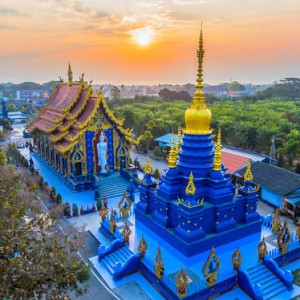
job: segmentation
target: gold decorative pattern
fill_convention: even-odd
[[[138,245],[138,248],[137,248],[140,253],[141,257],[141,259],[143,259],[147,250],[148,246],[147,242],[146,241],[143,236],[142,237]]]
[[[114,211],[112,208],[110,218],[110,231],[113,235],[115,233],[116,227],[116,222],[114,218]]]
[[[277,238],[277,243],[279,247],[280,254],[282,255],[286,253],[287,251],[288,246],[290,242],[291,236],[289,228],[287,222],[287,220],[285,220],[284,223],[284,225],[280,230],[279,234]]]
[[[105,221],[107,214],[107,210],[105,206],[103,205],[99,213],[99,214],[101,217],[101,222],[103,223]]]
[[[144,168],[144,173],[147,174],[152,174],[153,170],[152,165],[151,167],[150,158],[148,154],[146,161],[146,164]]]
[[[253,181],[253,176],[251,170],[251,162],[249,161],[247,165],[247,167],[246,171],[244,175],[244,181]]]
[[[129,244],[129,239],[131,232],[131,231],[129,227],[125,221],[124,227],[122,233],[121,233],[124,239],[126,244]]]
[[[236,272],[237,274],[239,266],[242,264],[242,257],[240,253],[239,248],[238,247],[234,253],[233,252],[232,258],[232,262],[235,273]]]
[[[164,265],[161,254],[161,250],[160,246],[158,246],[157,253],[155,257],[155,263],[154,261],[155,267],[155,274],[160,280],[163,276],[164,272]]]
[[[132,200],[128,197],[126,192],[124,192],[123,196],[118,204],[118,207],[120,211],[122,214],[122,218],[127,218],[129,216],[129,212],[132,206]]]
[[[202,271],[204,275],[207,279],[206,282],[208,286],[211,286],[217,283],[216,279],[219,272],[220,266],[220,262],[216,254],[215,253],[214,247],[213,245],[209,256],[207,260],[202,269]]]
[[[177,154],[177,158],[180,150],[181,142],[181,129],[179,126],[178,131],[178,133],[177,138],[178,136],[176,150]]]
[[[181,297],[185,297],[187,289],[188,282],[188,278],[185,273],[183,269],[183,267],[178,275],[176,280],[177,292],[180,298]]]
[[[189,181],[187,187],[186,185],[185,193],[187,194],[194,195],[196,190],[196,188],[193,181],[194,179],[194,177],[191,171],[189,178]]]
[[[272,219],[272,223],[271,221],[272,227],[272,231],[275,233],[279,234],[280,232],[281,225],[280,212],[279,208],[277,208]]]
[[[267,253],[268,252],[266,242],[265,244],[265,239],[264,236],[262,240],[257,247],[258,249],[258,258],[260,262],[263,262],[263,259],[264,257]]]

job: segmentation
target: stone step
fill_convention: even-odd
[[[106,258],[105,258],[101,260],[101,262],[110,273],[111,274],[113,274],[113,269],[111,265],[109,265],[111,264],[107,262]]]
[[[278,279],[277,280],[277,281],[270,285],[267,286],[269,287],[261,286],[261,288],[264,296],[265,295],[269,293],[269,292],[279,288],[279,289],[283,287],[285,287],[283,283]]]
[[[248,269],[247,268],[247,272],[249,275],[254,273],[259,270],[264,269],[265,267],[263,264],[259,264],[255,266]]]
[[[277,296],[280,294],[286,291],[287,290],[286,286],[282,285],[282,286],[277,288],[270,291],[266,294],[264,295],[263,299],[266,300],[275,299],[273,300],[277,299],[281,299]]]
[[[264,272],[257,274],[252,274],[250,277],[253,283],[259,283],[265,278],[270,275],[274,276],[273,272],[272,274],[267,268],[264,271]]]

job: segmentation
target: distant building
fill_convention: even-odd
[[[204,93],[205,93],[211,94],[218,97],[227,96],[228,92],[227,87],[222,85],[212,86],[206,85],[203,89]]]
[[[267,164],[257,161],[252,164],[252,171],[254,179],[255,184],[260,185],[261,189],[261,199],[271,205],[275,207],[290,207],[291,214],[293,215],[294,213],[300,215],[300,175],[286,170],[273,165]],[[235,173],[242,177],[246,169],[244,166]]]

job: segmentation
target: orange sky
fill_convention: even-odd
[[[196,51],[201,20],[203,21],[205,50],[204,67],[204,81],[213,84],[234,80],[243,82],[262,83],[271,82],[286,77],[300,77],[300,0],[151,0],[42,0],[1,0],[0,9],[0,36],[1,40],[0,55],[0,82],[12,82],[31,81],[44,82],[55,79],[60,75],[66,78],[67,64],[71,63],[76,78],[84,72],[87,80],[94,79],[94,83],[134,84],[175,83],[194,82],[196,74]],[[150,32],[150,45],[141,47],[134,40],[135,33],[140,30]]]

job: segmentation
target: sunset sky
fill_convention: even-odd
[[[0,0],[0,82],[16,82],[29,81],[44,82],[58,79],[59,75],[66,79],[67,65],[70,60],[76,80],[84,71],[86,80],[93,79],[93,83],[133,84],[177,83],[195,82],[197,64],[196,51],[201,22],[203,23],[205,56],[204,61],[204,82],[212,84],[221,83],[233,79],[241,82],[262,83],[272,82],[285,77],[300,77],[300,0],[81,0]]]

